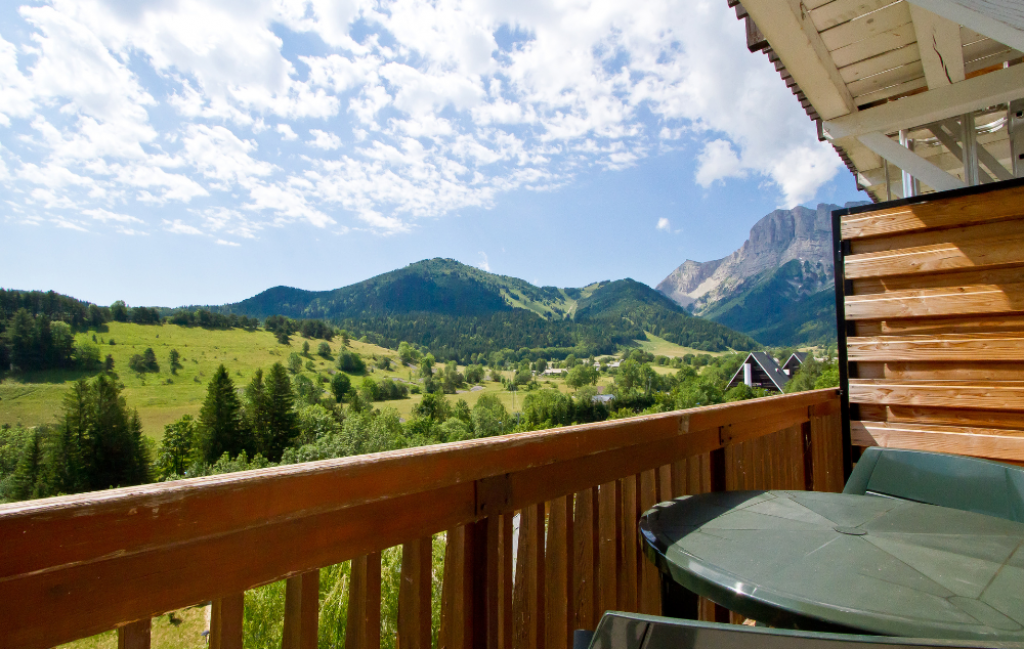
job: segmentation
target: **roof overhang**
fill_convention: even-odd
[[[1017,0],[746,0],[728,0],[747,24],[748,48],[766,52],[811,118],[818,122],[819,138],[830,141],[858,181],[858,185],[879,200],[1024,176],[1024,64],[1024,3]]]

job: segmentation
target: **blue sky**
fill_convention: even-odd
[[[541,284],[572,286],[628,276],[654,285],[687,258],[704,261],[724,256],[742,244],[751,225],[774,208],[864,199],[832,150],[816,140],[814,128],[764,56],[746,52],[742,26],[723,0],[689,2],[602,0],[380,2],[356,0],[53,0],[0,6],[0,287],[54,290],[99,303],[170,306],[237,301],[279,283],[309,289],[333,289],[428,257],[446,257]]]

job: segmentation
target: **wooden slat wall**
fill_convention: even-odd
[[[854,209],[840,217],[842,246],[852,444],[862,446],[877,445],[970,455],[1003,460],[1024,461],[1024,183],[1012,181],[969,190],[933,195],[939,198]]]

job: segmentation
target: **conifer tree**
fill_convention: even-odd
[[[279,363],[275,363],[272,367],[266,381],[267,403],[267,423],[270,433],[268,441],[266,458],[273,462],[279,462],[284,449],[291,445],[299,433],[298,428],[297,416],[294,407],[295,397],[290,378],[284,367]]]
[[[225,452],[233,457],[248,447],[248,435],[242,424],[241,407],[232,381],[225,366],[221,364],[208,384],[208,392],[200,413],[196,447],[197,459],[210,464],[216,462]]]
[[[184,476],[192,457],[195,429],[193,417],[186,414],[176,422],[166,425],[157,460],[155,464],[158,472],[158,478],[164,480],[174,477]]]
[[[14,497],[20,500],[41,497],[45,495],[43,486],[40,479],[44,469],[44,456],[43,443],[39,430],[33,430],[29,437],[23,450],[13,479],[14,484],[13,491]]]
[[[253,437],[253,443],[255,452],[268,458],[270,451],[272,433],[268,417],[269,409],[269,397],[264,379],[263,369],[257,369],[252,380],[245,390],[245,416]]]

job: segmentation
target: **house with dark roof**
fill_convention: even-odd
[[[795,352],[784,363],[781,368],[784,373],[789,377],[792,377],[801,366],[806,359],[807,355],[807,352]]]
[[[790,377],[779,366],[775,359],[765,352],[751,352],[729,382],[727,389],[743,384],[776,392],[782,392]]]

